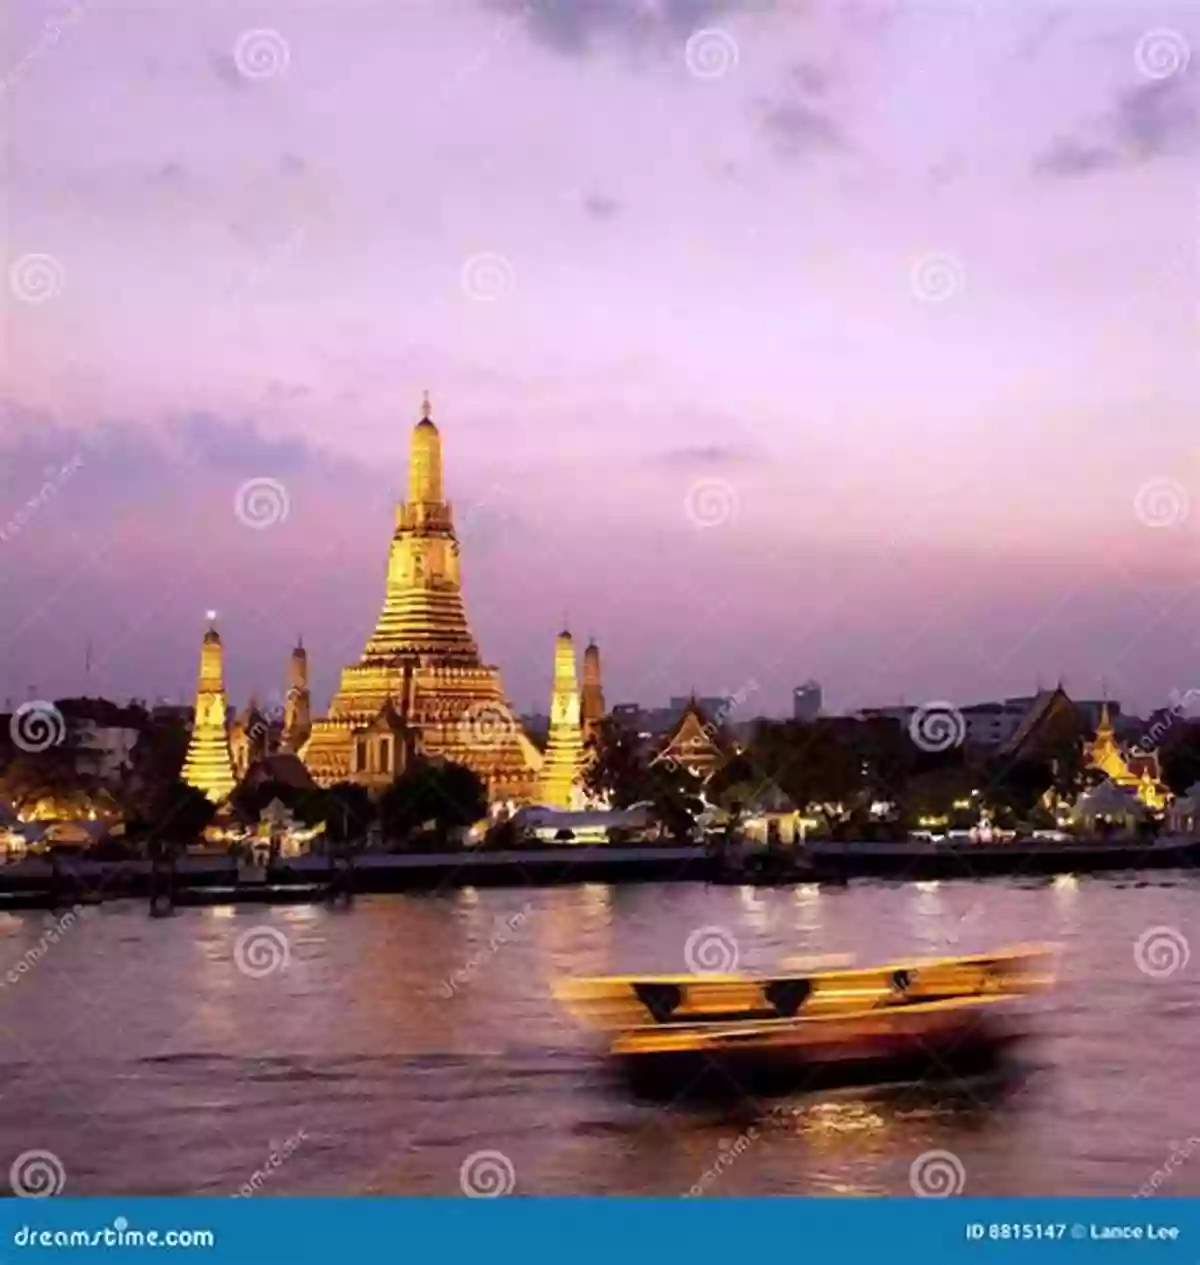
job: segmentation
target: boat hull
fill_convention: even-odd
[[[978,1075],[1002,1067],[1026,1031],[1018,997],[998,997],[985,1001],[968,999],[818,1019],[784,1021],[771,1025],[736,1025],[720,1030],[699,1026],[668,1033],[662,1028],[632,1030],[618,1035],[610,1048],[619,1069],[639,1090],[653,1094],[762,1092],[774,1089],[814,1089],[837,1085],[928,1080]]]

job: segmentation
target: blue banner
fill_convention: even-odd
[[[213,1265],[321,1262],[523,1262],[619,1265],[637,1261],[726,1264],[770,1251],[789,1261],[828,1260],[837,1264],[926,1261],[939,1265],[955,1262],[1141,1260],[1194,1262],[1200,1258],[1200,1199],[977,1199],[961,1197],[863,1200],[794,1198],[724,1199],[513,1198],[128,1198],[18,1198],[1,1205],[0,1262],[33,1261],[59,1255],[141,1261],[156,1252],[180,1254]]]

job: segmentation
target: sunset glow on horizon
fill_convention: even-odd
[[[218,610],[230,701],[283,690],[290,647],[303,634],[319,709],[378,616],[396,502],[405,496],[409,439],[427,388],[442,441],[470,624],[518,710],[545,710],[563,610],[577,639],[601,644],[609,703],[751,691],[739,714],[788,712],[792,686],[817,677],[830,708],[1026,695],[1061,678],[1073,696],[1109,694],[1144,712],[1196,681],[1200,511],[1195,422],[1200,376],[1200,23],[1185,5],[794,3],[742,0],[218,6],[164,13],[102,2],[65,6],[16,0],[0,104],[6,151],[0,477],[0,696],[192,697],[205,611]]]

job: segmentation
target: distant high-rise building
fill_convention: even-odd
[[[813,721],[821,714],[823,701],[821,685],[813,679],[793,689],[793,719],[800,722],[808,723]]]

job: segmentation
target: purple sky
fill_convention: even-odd
[[[1195,437],[1200,377],[1200,23],[1187,5],[954,1],[941,4],[808,0],[476,0],[148,6],[103,0],[68,6],[17,0],[0,63],[3,408],[0,436],[0,698],[78,692],[90,640],[93,693],[190,695],[206,607],[220,611],[232,699],[280,690],[289,645],[303,631],[322,707],[342,665],[358,656],[381,602],[387,543],[422,389],[431,390],[462,538],[468,614],[518,708],[545,708],[561,618],[602,644],[610,700],[653,702],[689,690],[744,693],[743,714],[787,709],[792,685],[816,675],[832,707],[1023,694],[1060,676],[1080,696],[1108,690],[1143,710],[1199,683],[1200,468]],[[257,478],[286,489],[287,518],[254,530],[235,513],[240,487]]]

